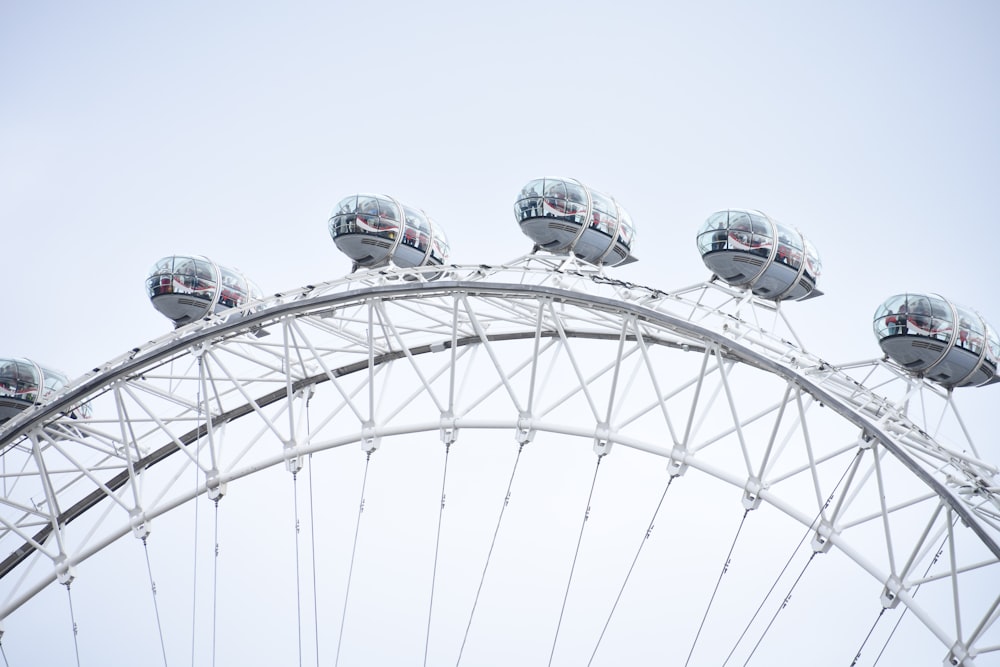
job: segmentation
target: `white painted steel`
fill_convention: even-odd
[[[980,581],[1000,581],[1000,491],[996,465],[983,461],[968,438],[949,392],[912,379],[881,359],[838,369],[803,348],[781,311],[734,288],[710,283],[671,293],[617,281],[595,268],[566,259],[533,254],[506,266],[450,267],[433,283],[422,279],[442,268],[370,271],[274,296],[244,311],[233,310],[190,324],[102,366],[0,428],[3,492],[0,509],[0,607],[2,620],[52,582],[72,580],[74,567],[126,534],[144,535],[149,521],[204,494],[217,494],[247,475],[281,464],[296,472],[307,455],[357,443],[371,453],[391,438],[438,432],[444,440],[475,431],[506,431],[523,443],[545,434],[563,434],[591,443],[599,455],[624,446],[659,458],[671,475],[706,475],[731,486],[750,508],[764,502],[812,533],[816,551],[838,550],[881,585],[886,607],[903,602],[940,641],[949,664],[974,664],[978,648],[997,645],[995,624],[1000,588],[984,593]],[[909,384],[906,396],[939,405],[928,425],[907,414],[907,406],[873,390]],[[63,416],[82,401],[91,401],[95,418],[84,421]],[[946,418],[962,426],[955,440],[936,431]],[[946,569],[928,569],[943,542]],[[183,484],[198,468],[199,485]],[[943,586],[947,594],[914,593]]]

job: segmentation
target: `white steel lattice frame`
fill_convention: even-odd
[[[980,460],[971,440],[949,441],[906,414],[912,402],[933,400],[962,424],[950,394],[898,371],[881,359],[837,368],[805,350],[777,307],[713,282],[669,293],[616,281],[595,268],[558,258],[532,255],[503,267],[450,267],[438,280],[425,281],[419,270],[380,270],[275,296],[244,311],[232,311],[183,327],[93,371],[41,406],[21,414],[1,428],[3,494],[0,509],[0,609],[1,620],[50,583],[72,581],[75,566],[129,532],[142,537],[150,520],[203,494],[219,496],[233,480],[281,463],[294,473],[309,453],[356,443],[373,452],[386,437],[431,431],[449,443],[464,429],[500,429],[527,443],[539,432],[561,433],[591,441],[599,457],[623,445],[663,458],[672,475],[695,469],[742,490],[747,510],[768,502],[811,531],[814,551],[839,550],[883,585],[883,605],[905,604],[946,647],[946,664],[974,664],[976,655],[1000,649],[984,643],[1000,612],[1000,587],[983,605],[981,590],[971,602],[965,579],[985,573],[1000,581],[1000,499],[996,465]],[[950,586],[950,608],[921,605],[914,592],[922,586]],[[95,418],[85,421],[65,417],[71,405],[91,401]],[[308,422],[307,405],[322,394],[325,411]],[[830,437],[825,425],[831,417],[853,435]],[[876,390],[905,386],[903,401],[891,401]],[[774,387],[753,403],[745,397],[761,388],[763,377]],[[176,483],[200,469],[198,488]],[[226,438],[228,426],[244,423],[240,438]]]

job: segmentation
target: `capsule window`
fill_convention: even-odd
[[[807,239],[803,239],[805,248],[805,254],[806,264],[805,273],[814,283],[818,278],[821,272],[821,265],[817,251]]]
[[[766,258],[770,255],[773,239],[767,235],[753,234],[749,250],[752,253]]]
[[[354,213],[357,209],[357,196],[352,196],[344,199],[338,204],[337,214],[349,214]]]
[[[544,179],[537,179],[530,182],[522,188],[520,199],[524,199],[535,198],[541,196],[544,186]]]
[[[375,227],[378,220],[378,204],[376,199],[369,197],[359,197],[355,213],[356,213],[357,227],[354,231],[362,233],[374,233],[377,231]]]
[[[570,201],[566,182],[555,180],[545,180],[545,195],[544,199],[545,213],[546,217],[555,217],[573,221],[576,221],[577,205]]]
[[[232,308],[241,305],[246,301],[247,293],[245,282],[241,276],[223,267],[220,267],[221,285],[219,296],[219,304],[224,307]]]
[[[152,273],[170,273],[172,272],[174,257],[167,257],[159,260],[157,262],[154,266]]]
[[[771,224],[766,218],[758,214],[752,212],[748,214],[751,221],[752,231],[756,234],[771,237]]]
[[[7,395],[17,395],[20,383],[20,376],[17,362],[13,360],[6,360],[0,367],[0,390]]]
[[[610,237],[614,235],[615,227],[617,223],[616,207],[613,201],[601,194],[592,192],[592,207],[590,227],[596,229]]]
[[[986,333],[983,328],[982,321],[975,313],[963,308],[957,308],[959,317],[958,328],[958,338],[955,344],[963,349],[966,349],[976,354],[980,354],[986,337]]]
[[[703,225],[701,229],[697,240],[700,253],[704,255],[710,252],[724,250],[727,248],[729,211],[721,211],[710,216]]]
[[[67,384],[67,379],[61,373],[47,369],[43,369],[44,383],[44,396],[48,396]]]
[[[380,199],[379,202],[379,213],[381,218],[391,221],[397,221],[399,217],[396,205],[391,201]]]
[[[530,182],[522,188],[518,200],[515,204],[515,215],[517,220],[521,221],[543,215],[543,203],[542,194],[544,190],[545,183],[544,179],[537,179]]]
[[[23,362],[16,362],[16,380],[15,385],[18,398],[35,403],[38,397],[38,379],[36,375],[34,367],[30,364]]]
[[[558,199],[567,199],[566,185],[563,181],[548,179],[544,183],[545,190],[544,192],[545,196]]]
[[[918,329],[917,333],[926,335],[931,326],[931,309],[930,302],[925,295],[909,295],[907,299],[908,323],[911,327]]]
[[[430,238],[430,226],[427,220],[420,211],[404,206],[405,225],[401,243],[411,246],[421,251],[425,252]]]
[[[727,228],[729,221],[729,210],[718,212],[709,217],[706,223],[706,229],[712,229]]]
[[[214,271],[211,264],[194,258],[177,257],[175,263],[173,291],[193,296],[200,299],[211,300],[215,286]]]
[[[435,236],[432,241],[431,260],[433,264],[443,264],[446,260],[449,253],[449,247],[446,240],[439,236]]]
[[[627,249],[631,249],[630,248],[635,236],[635,226],[630,217],[625,211],[622,211],[621,216],[621,222],[619,234],[619,242]]]
[[[1000,362],[1000,338],[998,338],[997,333],[987,326],[986,337],[987,349],[986,358],[992,365],[994,369],[994,373],[996,373],[997,364]]]
[[[803,251],[800,234],[796,231],[782,225],[776,225],[778,234],[777,253],[775,257],[775,261],[789,266],[794,269],[798,270],[801,266],[803,258]]]
[[[725,249],[725,232],[723,232],[721,245],[714,240],[716,233],[710,231],[699,234],[697,238],[697,243],[700,254],[704,255],[713,250]]]
[[[950,340],[954,324],[951,306],[945,301],[941,299],[933,297],[928,297],[928,301],[930,308],[930,316],[927,322],[927,331],[929,335],[940,340],[946,341]]]
[[[908,314],[907,295],[896,295],[887,300],[877,309],[874,324],[875,333],[880,339],[889,336],[904,334],[908,333]]]
[[[746,212],[738,211],[731,211],[729,219],[729,228],[733,230],[749,232],[752,231],[752,225],[749,216]]]

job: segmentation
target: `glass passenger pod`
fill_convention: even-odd
[[[821,294],[815,289],[821,270],[820,258],[815,248],[798,230],[776,222],[761,212],[752,210],[726,210],[713,213],[700,228],[697,235],[698,249],[706,266],[717,276],[730,285],[749,288],[754,295],[770,300],[798,300]]]
[[[338,203],[328,222],[328,229],[337,247],[359,267],[372,268],[392,263],[403,268],[445,264],[449,253],[447,240],[443,231],[424,211],[404,205],[393,198],[383,195],[357,194],[345,198]]]
[[[239,271],[222,266],[205,257],[199,256],[169,256],[161,259],[154,264],[147,279],[147,293],[155,308],[179,326],[223,310],[245,306],[249,301],[261,298],[261,291]]]
[[[890,358],[910,373],[923,377],[947,387],[980,386],[998,381],[997,371],[1000,358],[1000,338],[977,312],[955,304],[936,294],[902,294],[891,297],[881,304],[876,312],[873,327],[881,348]]]
[[[523,187],[515,204],[515,216],[523,232],[541,248],[554,253],[571,253],[593,264],[613,266],[636,261],[631,253],[635,234],[635,225],[626,211],[611,197],[591,189],[574,179],[543,178],[533,180]]]
[[[67,385],[67,377],[62,373],[48,368],[26,359],[0,358],[0,423],[5,422],[26,408],[40,403]],[[74,418],[90,418],[92,409],[89,404],[85,403],[71,410],[69,415]]]

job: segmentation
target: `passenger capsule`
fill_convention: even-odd
[[[530,181],[521,191],[515,205],[515,216],[523,232],[540,247],[553,253],[572,254],[592,264],[614,266],[637,261],[631,253],[636,231],[635,226],[629,215],[614,198],[593,190],[573,179],[543,178]]]
[[[209,314],[246,305],[249,301],[262,298],[260,290],[239,271],[221,266],[207,258],[199,256],[170,256],[160,260],[151,268],[147,282],[147,293],[154,307],[179,326],[201,318]]]
[[[876,311],[873,326],[875,334],[883,351],[892,359],[912,374],[925,377],[946,387],[980,386],[998,381],[997,371],[1000,358],[1000,338],[977,312],[954,304],[941,296],[932,294],[900,294],[887,299]]]
[[[47,368],[30,360],[0,358],[0,425],[23,410],[41,402],[60,389],[67,385],[67,378],[63,373]],[[70,411],[70,416],[74,418],[89,418],[91,414],[91,406],[85,403]]]
[[[372,268],[391,264],[403,268],[426,266],[440,266],[447,262],[450,250],[445,233],[424,211],[407,206],[386,195],[356,194],[339,201],[328,222],[329,232],[338,248],[354,261],[355,267]]]
[[[730,285],[749,288],[754,295],[771,300],[798,300],[820,295],[816,285],[821,269],[820,259],[814,247],[798,230],[778,223],[759,211],[749,210],[726,210],[712,214],[698,231],[697,244],[705,265],[716,275]]]

